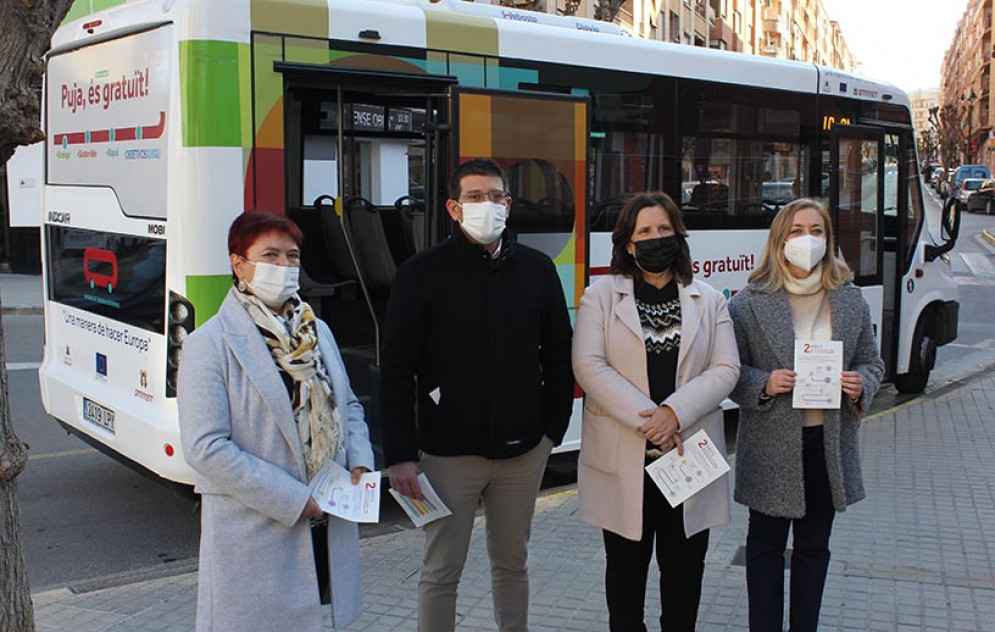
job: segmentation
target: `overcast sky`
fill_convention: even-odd
[[[957,24],[967,7],[967,0],[827,0],[822,1],[830,19],[839,22],[847,45],[860,63],[857,69],[859,74],[889,82],[907,91],[922,88],[938,88],[940,84],[940,72],[943,56],[953,40]]]

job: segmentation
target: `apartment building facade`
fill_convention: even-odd
[[[821,0],[753,0],[759,5],[763,5],[763,20],[764,40],[760,55],[805,61],[853,72],[856,65],[856,59],[847,46],[838,22],[831,20]]]
[[[932,161],[937,161],[935,150],[938,140],[937,131],[930,121],[930,110],[939,105],[939,90],[933,88],[914,90],[908,94],[911,103],[913,122],[920,157]]]
[[[710,43],[711,26],[716,20],[708,0],[627,0],[622,3],[615,21],[629,29],[635,36],[681,44],[707,47]],[[588,0],[593,6],[594,0]]]
[[[626,0],[619,5],[615,21],[639,37],[759,55],[810,62],[854,72],[856,62],[846,43],[838,23],[830,20],[821,0]],[[600,3],[596,0],[556,0],[555,11],[590,18],[597,17],[599,7],[612,6],[609,0]],[[505,0],[524,9],[529,0]],[[553,5],[551,0],[541,8],[551,12]],[[482,0],[496,3],[500,0]]]
[[[942,159],[946,165],[967,164],[984,164],[991,168],[995,167],[995,140],[992,136],[993,124],[993,98],[991,63],[994,52],[992,41],[992,21],[994,0],[969,0],[967,7],[959,22],[950,46],[945,54],[941,71],[940,103],[941,111],[954,118],[948,122],[956,128],[955,142],[940,143],[944,153]]]

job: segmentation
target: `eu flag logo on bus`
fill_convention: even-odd
[[[107,377],[107,359],[106,355],[98,352],[96,354],[96,372],[103,377]]]
[[[840,82],[839,87],[840,92],[845,93],[847,90],[847,83],[843,82]]]

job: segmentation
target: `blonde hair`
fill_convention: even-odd
[[[782,207],[772,222],[759,266],[749,276],[749,282],[758,284],[761,289],[773,292],[782,288],[790,274],[784,254],[784,245],[789,235],[795,214],[801,210],[812,208],[820,215],[824,224],[827,247],[822,260],[822,286],[828,290],[836,290],[852,278],[852,273],[846,262],[835,255],[835,242],[831,218],[825,205],[818,200],[810,198],[799,198]]]

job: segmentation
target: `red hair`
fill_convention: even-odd
[[[273,233],[279,233],[290,237],[300,248],[303,240],[303,233],[296,223],[284,216],[264,211],[253,210],[242,213],[234,220],[230,227],[228,235],[228,255],[235,254],[245,258],[248,249],[262,235]]]

